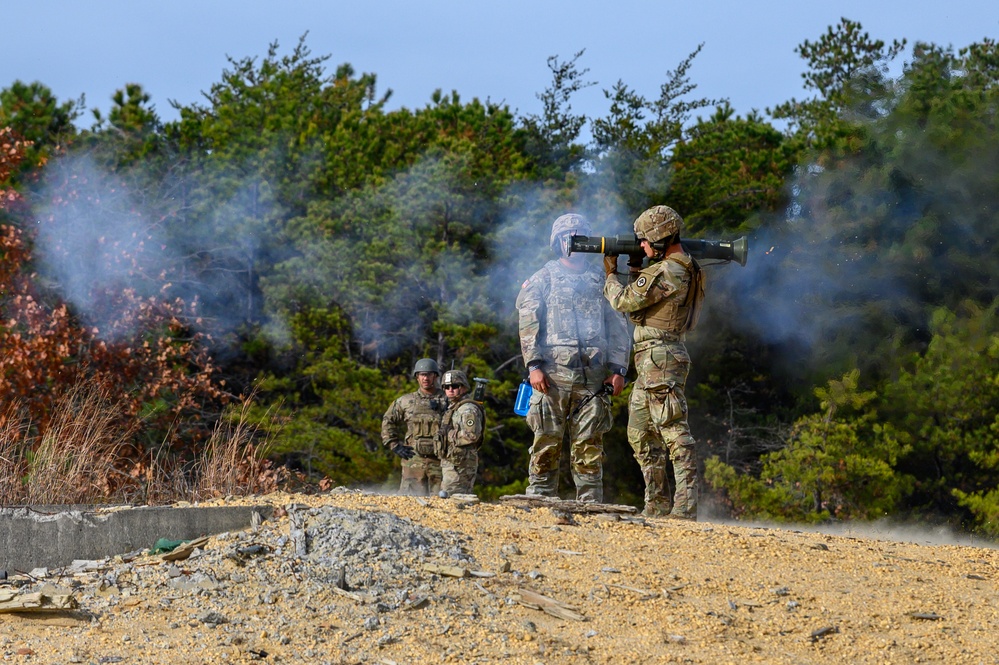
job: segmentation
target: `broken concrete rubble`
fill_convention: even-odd
[[[247,528],[257,520],[270,518],[273,510],[270,505],[218,507],[200,507],[190,506],[90,508],[59,511],[45,510],[30,507],[0,508],[0,571],[29,571],[39,567],[58,567],[70,565],[76,560],[93,560],[149,548],[161,537],[189,540],[208,535]]]

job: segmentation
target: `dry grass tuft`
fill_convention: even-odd
[[[120,424],[130,419],[120,418],[124,406],[112,400],[108,391],[88,383],[76,386],[56,400],[50,422],[44,431],[34,431],[18,404],[7,404],[0,413],[0,505],[49,505],[123,503],[163,504],[183,500],[190,501],[273,490],[276,486],[276,475],[265,458],[268,443],[257,444],[258,428],[248,423],[251,398],[244,399],[240,409],[219,421],[204,449],[194,461],[186,463],[163,451],[138,452],[131,439],[132,432]]]
[[[222,418],[216,426],[195,466],[195,481],[190,491],[195,499],[204,499],[272,491],[276,488],[276,477],[266,459],[269,446],[266,442],[262,445],[256,445],[258,427],[249,424],[249,415],[252,399],[243,399],[238,413],[233,413],[229,419]]]
[[[4,471],[0,473],[0,502],[7,504],[67,504],[117,501],[121,484],[115,478],[121,451],[127,445],[130,432],[122,430],[118,423],[116,406],[105,389],[88,384],[77,384],[54,402],[52,419],[44,431],[34,433],[16,405],[9,405],[3,416],[5,423],[0,429],[0,454],[3,458]]]

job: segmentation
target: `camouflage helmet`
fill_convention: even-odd
[[[440,370],[436,361],[430,358],[422,358],[416,362],[413,371],[413,375],[415,376],[420,373],[433,373],[440,374]]]
[[[441,383],[444,386],[455,384],[461,385],[470,391],[471,387],[466,374],[460,370],[449,370],[444,373]]]
[[[683,220],[675,210],[665,205],[656,205],[640,214],[634,223],[634,232],[639,239],[646,240],[653,243],[669,237],[675,234],[679,234],[683,227]]]
[[[588,235],[591,229],[588,221],[580,215],[575,213],[568,213],[560,216],[553,222],[550,239],[550,247],[554,250],[559,250],[558,243],[559,237],[570,232],[574,235]]]

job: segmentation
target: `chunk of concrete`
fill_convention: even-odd
[[[77,559],[101,559],[140,549],[151,548],[159,538],[191,540],[199,537],[248,528],[254,523],[254,513],[265,520],[272,516],[272,507],[268,505],[255,506],[209,507],[154,507],[148,506],[132,507],[77,509],[52,512],[52,506],[43,511],[30,507],[0,508],[0,570],[27,571],[40,567],[61,567],[70,565]]]

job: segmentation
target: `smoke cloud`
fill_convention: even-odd
[[[233,196],[201,220],[201,225],[186,224],[190,202],[175,194],[194,187],[183,175],[171,181],[156,181],[140,170],[115,174],[100,166],[90,154],[78,153],[51,161],[33,198],[38,212],[35,251],[44,277],[51,280],[87,325],[97,329],[99,337],[110,341],[136,332],[122,327],[122,322],[135,320],[136,299],[116,297],[126,290],[141,298],[183,299],[194,316],[199,311],[210,313],[200,329],[220,336],[232,333],[247,320],[247,315],[259,306],[251,277],[269,231],[262,221],[255,226],[247,221],[264,219],[258,198],[252,201],[246,192],[259,191],[259,183],[247,182],[236,188]],[[271,329],[278,336],[283,327],[277,320]]]

